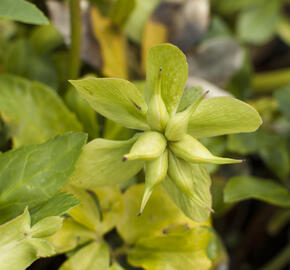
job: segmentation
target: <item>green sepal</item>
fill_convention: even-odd
[[[97,78],[89,77],[84,79],[71,81],[70,82],[78,91],[85,100],[98,112],[107,118],[116,122],[125,127],[134,129],[147,130],[149,129],[146,119],[147,106],[139,90],[135,86],[135,85],[126,80],[114,78]]]
[[[128,154],[124,155],[123,161],[130,160],[134,160],[138,159],[145,160],[150,160],[159,157],[164,150],[166,146],[166,142],[167,143],[165,138],[161,133],[153,131],[149,131],[145,132],[140,135]]]
[[[169,146],[172,152],[177,156],[189,162],[197,163],[216,164],[226,164],[239,163],[243,161],[241,160],[236,160],[234,159],[217,157],[211,154],[209,150],[205,147],[197,140],[189,135],[184,135],[186,136],[183,136],[182,140],[175,142],[171,142],[170,141]]]
[[[231,97],[216,97],[202,100],[202,101],[190,119],[188,127],[188,133],[195,138],[213,137],[220,135],[255,131],[262,124],[262,120],[257,111],[252,107],[246,103]]]
[[[145,191],[142,199],[140,211],[140,215],[142,213],[151,195],[154,188],[161,183],[164,178],[166,177],[168,166],[168,151],[166,148],[165,151],[157,158],[153,160],[147,161],[145,164]]]
[[[197,188],[199,185],[200,179],[209,177],[207,171],[203,169],[198,165],[189,163],[177,157],[169,150],[169,157],[168,174],[170,178],[178,188],[190,198],[197,204],[201,207],[207,208],[211,211],[213,210],[199,198],[201,197],[196,195],[199,193]]]
[[[90,188],[117,184],[127,180],[134,176],[144,165],[143,161],[137,160],[129,162],[123,162],[122,160],[124,155],[129,152],[132,146],[136,141],[139,136],[137,134],[129,140],[123,141],[117,141],[102,139],[96,139],[88,143],[83,149],[83,151],[76,165],[74,173],[71,177],[70,182],[73,185],[84,188]]]

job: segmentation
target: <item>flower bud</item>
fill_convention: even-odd
[[[161,133],[153,131],[149,131],[142,133],[132,147],[129,153],[125,155],[124,156],[123,161],[130,160],[134,160],[138,159],[145,160],[149,160],[154,159],[160,156],[163,152],[166,146],[167,142],[165,138]]]
[[[165,134],[166,138],[171,141],[177,141],[181,139],[187,132],[188,125],[190,118],[204,97],[207,93],[207,92],[201,95],[187,108],[183,111],[179,112],[172,116],[168,122],[166,127]]]
[[[166,177],[168,166],[168,152],[166,148],[163,153],[157,158],[153,160],[147,161],[145,165],[145,191],[142,200],[140,212],[139,214],[141,214],[151,195],[154,188],[161,183],[164,178]]]
[[[186,134],[183,137],[180,141],[175,142],[171,142],[170,141],[169,146],[171,150],[176,156],[181,158],[189,162],[198,163],[203,163],[224,164],[239,163],[243,161],[241,160],[236,160],[234,159],[217,157],[211,154],[209,150],[205,147],[197,140],[191,136]]]
[[[200,196],[200,191],[201,181],[210,181],[207,171],[199,165],[195,164],[189,163],[177,157],[169,150],[169,157],[168,174],[170,178],[174,183],[177,187],[180,190],[187,196],[200,206],[206,208],[211,211],[213,210],[200,199],[204,196]],[[210,185],[204,185],[208,187]]]
[[[158,77],[157,84],[155,88],[151,98],[148,106],[147,117],[147,121],[153,130],[159,131],[163,131],[165,128],[168,121],[169,117],[166,107],[161,95],[161,74],[162,70],[161,68]]]

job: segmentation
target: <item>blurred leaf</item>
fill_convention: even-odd
[[[239,37],[244,41],[255,44],[259,45],[269,41],[273,36],[277,28],[279,22],[279,18],[280,14],[279,14],[282,2],[278,0],[273,0],[269,1],[267,0],[263,0],[258,6],[254,7],[242,12],[239,17],[237,23],[237,29]]]
[[[182,210],[185,215],[194,221],[199,222],[203,222],[207,220],[210,215],[211,203],[211,199],[210,186],[211,182],[210,177],[206,175],[205,170],[207,169],[203,168],[199,173],[201,177],[198,184],[193,185],[194,189],[195,196],[199,203],[195,200],[182,192],[168,176],[166,178],[162,183],[162,185],[165,190],[174,203]]]
[[[250,134],[244,133],[246,134],[232,134],[228,136],[227,145],[228,150],[237,153],[244,155],[252,154],[256,152],[258,149],[257,133],[248,133]]]
[[[217,215],[224,213],[230,206],[224,203],[223,193],[226,183],[225,179],[215,176],[212,178],[212,184],[211,188],[212,196],[212,207],[214,211],[214,214]]]
[[[62,264],[59,270],[90,270],[94,269],[103,270],[107,270],[109,267],[110,260],[109,253],[109,249],[107,245],[105,243],[101,242],[94,242],[77,251],[77,252],[66,261]]]
[[[172,234],[143,238],[137,241],[136,246],[129,252],[128,261],[135,266],[141,267],[147,270],[183,269],[189,269],[208,270],[211,266],[211,262],[207,256],[206,249],[210,239],[210,233],[207,228],[201,227],[195,227],[183,233]]]
[[[101,221],[96,229],[96,231],[100,233],[100,234],[104,234],[108,232],[114,228],[119,222],[122,216],[124,210],[124,206],[123,197],[121,192],[119,188],[115,187],[102,187],[98,188],[94,188],[93,191],[96,195],[98,200],[99,200],[100,208],[102,214]]]
[[[0,260],[1,264],[0,269],[19,270],[26,269],[32,262],[41,257],[45,257],[52,256],[55,252],[53,246],[47,241],[41,238],[54,234],[61,226],[63,220],[59,217],[49,217],[42,220],[31,227],[29,213],[27,209],[25,209],[24,213],[12,220],[0,226]]]
[[[79,120],[82,124],[84,128],[84,131],[88,133],[89,135],[89,139],[93,139],[99,137],[99,127],[97,115],[93,108],[91,108],[87,101],[83,98],[80,95],[73,87],[69,87],[66,92],[64,98],[67,105],[71,111],[75,112],[75,113]]]
[[[226,23],[225,23],[221,17],[213,16],[211,19],[211,23],[210,27],[202,41],[203,42],[204,42],[213,38],[223,37],[227,37],[231,35],[231,32],[229,28]]]
[[[250,176],[237,176],[230,179],[225,188],[224,193],[224,201],[227,203],[231,203],[249,199],[257,199],[277,206],[284,207],[290,207],[290,195],[288,190],[282,186],[270,180],[263,179]]]
[[[40,143],[56,135],[69,131],[80,131],[81,127],[75,116],[67,109],[62,101],[53,90],[46,86],[37,82],[29,81],[16,76],[5,74],[0,75],[0,110],[2,118],[7,126],[8,126],[13,140],[14,147],[18,147],[22,145]]]
[[[126,270],[122,267],[117,263],[113,263],[112,266],[107,270]]]
[[[153,11],[160,1],[161,0],[134,0],[136,1],[136,5],[125,26],[125,31],[129,38],[133,40],[133,41],[137,43],[141,43],[143,33],[145,24],[148,19],[152,13]]]
[[[135,6],[135,0],[116,0],[114,4],[111,9],[110,16],[111,19],[113,23],[119,26],[123,26],[126,22],[132,11],[134,10]]]
[[[33,4],[27,1],[21,0],[1,0],[0,7],[0,18],[2,18],[19,21],[24,23],[45,25],[49,23],[48,19],[47,19],[41,11]]]
[[[278,209],[275,213],[271,218],[267,226],[267,230],[270,235],[273,236],[277,235],[284,227],[286,227],[290,220],[290,211],[288,208],[287,210],[283,209]]]
[[[152,20],[148,20],[148,21],[145,25],[143,33],[142,44],[142,68],[145,73],[146,67],[146,60],[147,54],[150,48],[154,45],[155,45],[167,42],[168,38],[168,31],[165,26],[161,23],[157,21]]]
[[[209,223],[198,223],[194,222],[185,216],[160,188],[155,188],[148,203],[141,216],[136,216],[139,212],[142,198],[145,187],[142,183],[138,185],[133,185],[127,189],[124,195],[124,215],[117,225],[118,232],[125,241],[130,244],[134,243],[139,239],[143,237],[146,238],[150,236],[156,236],[161,235],[164,231],[171,230],[173,227],[181,225],[187,230],[195,226],[202,225],[209,225]]]
[[[48,56],[42,55],[44,56],[37,55],[37,54],[32,45],[27,39],[23,38],[19,38],[14,41],[6,44],[5,50],[5,54],[3,50],[3,67],[5,72],[25,77],[29,79],[36,80],[45,83],[53,88],[57,88],[57,74],[54,68],[53,64],[51,60]],[[26,64],[29,63],[29,65]]]
[[[79,200],[80,204],[69,211],[68,215],[70,216],[77,222],[87,228],[95,232],[98,225],[99,222],[100,224],[101,216],[100,211],[94,199],[90,194],[89,192],[84,189],[73,187],[75,186],[69,185],[67,184],[64,188],[65,191],[70,193],[72,194]]]
[[[188,68],[185,55],[175,46],[168,44],[154,45],[149,51],[147,55],[146,66],[146,74],[145,97],[146,102],[149,103],[155,87],[156,87],[158,78],[160,73],[160,69],[162,69],[161,74],[161,94],[169,115],[175,112],[182,96],[186,82],[188,70]]]
[[[111,77],[124,78],[126,79],[128,76],[126,57],[127,42],[125,37],[123,33],[119,30],[113,27],[111,21],[107,18],[103,17],[97,9],[98,8],[93,7],[90,12],[90,16],[92,24],[92,29],[95,37],[99,43],[101,48],[102,60],[103,64],[102,71],[105,76]]]
[[[79,202],[75,197],[70,194],[62,192],[57,194],[47,201],[42,205],[39,207],[30,210],[31,214],[31,220],[32,224],[34,224],[40,220],[46,217],[51,216],[60,216],[67,212],[68,211],[73,207],[79,204]]]
[[[287,87],[282,88],[274,93],[274,96],[278,103],[278,106],[280,110],[290,122],[290,86],[290,85],[286,86]]]
[[[103,136],[105,139],[114,140],[126,140],[132,137],[133,133],[134,132],[130,129],[128,129],[108,119],[106,119],[104,125]]]
[[[30,41],[37,53],[41,54],[45,54],[50,52],[65,42],[63,38],[56,28],[51,24],[50,25],[44,26],[39,26],[33,29],[30,35],[29,41],[30,39]]]
[[[114,78],[93,78],[89,77],[85,79],[70,81],[72,84],[86,101],[98,112],[104,116],[128,128],[145,130],[149,129],[145,115],[147,110],[147,106],[140,93],[134,85],[126,80]]]
[[[289,46],[290,46],[290,20],[286,17],[282,17],[278,25],[277,32],[280,38]]]
[[[56,137],[40,145],[31,145],[7,152],[0,155],[0,166],[2,169],[0,175],[0,224],[19,215],[27,205],[31,209],[38,207],[52,198],[67,181],[73,171],[75,163],[79,157],[82,147],[86,140],[86,135],[82,133],[68,133]]]
[[[197,108],[190,120],[188,129],[188,133],[192,136],[196,138],[211,137],[226,134],[246,132],[251,132],[256,130],[262,123],[262,121],[259,115],[255,109],[247,104],[239,100],[233,98],[227,97],[217,97],[215,98],[204,99]]]
[[[138,160],[127,162],[122,161],[123,156],[129,152],[132,146],[136,141],[137,137],[136,136],[131,139],[126,141],[113,141],[102,139],[96,139],[88,143],[84,148],[80,158],[76,166],[75,171],[71,178],[70,183],[77,186],[85,188],[99,187],[101,186],[112,185],[126,181],[135,175],[143,166],[145,162]]]
[[[58,231],[53,235],[47,238],[46,239],[53,245],[55,249],[57,254],[67,252],[74,249],[75,248],[80,245],[82,245],[96,239],[98,236],[92,231],[78,223],[74,221],[70,218],[66,218],[63,222],[63,225],[59,231]]]

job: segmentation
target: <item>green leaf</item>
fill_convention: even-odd
[[[111,270],[126,270],[122,267],[117,263],[113,263],[113,265],[108,269]]]
[[[274,182],[270,180],[258,178],[250,176],[236,176],[238,177],[231,178],[226,185],[224,192],[224,198],[225,202],[230,203],[237,202],[243,200],[252,199],[257,199],[277,206],[284,207],[290,207],[290,195],[288,190],[279,184]]]
[[[2,53],[3,63],[3,68],[6,73],[12,73],[16,75],[22,76],[28,79],[35,80],[43,83],[55,89],[58,85],[58,75],[52,62],[50,58],[46,55],[38,55],[35,50],[32,44],[26,38],[22,37],[12,41],[8,42],[5,47]],[[26,64],[29,63],[29,65]]]
[[[136,87],[131,83],[123,79],[107,78],[88,78],[80,80],[70,81],[74,87],[78,90],[82,97],[86,99],[91,106],[98,112],[108,118],[128,128],[145,130],[149,129],[145,115],[147,110],[147,106],[140,93]]]
[[[245,11],[240,14],[237,21],[237,28],[238,36],[244,41],[255,44],[262,44],[269,41],[273,36],[277,28],[279,22],[280,10],[282,2],[278,0],[274,0],[268,1],[269,0],[264,0],[261,4],[255,7]]]
[[[30,35],[30,39],[29,39],[36,51],[40,54],[45,54],[49,53],[61,45],[65,43],[63,37],[54,25],[50,24],[50,25],[43,26],[39,26],[33,29]]]
[[[138,136],[136,136],[131,139],[126,141],[113,141],[102,139],[96,139],[87,144],[84,148],[79,160],[76,165],[76,168],[71,178],[70,183],[76,186],[85,188],[100,187],[98,186],[113,185],[125,181],[134,176],[143,166],[145,162],[138,160],[123,162],[123,156],[129,152],[132,146],[136,141]]]
[[[62,264],[59,270],[92,270],[90,269],[107,270],[109,267],[110,260],[109,253],[109,249],[107,245],[103,242],[94,242],[82,248],[78,251],[66,261]]]
[[[254,108],[247,104],[239,100],[233,98],[227,97],[217,97],[203,100],[198,107],[192,117],[189,123],[188,132],[191,135],[196,138],[211,137],[221,135],[234,133],[249,132],[255,131],[262,123],[262,121],[258,113]]]
[[[125,241],[130,244],[135,243],[139,238],[151,236],[159,235],[173,227],[181,225],[189,228],[198,225],[184,215],[160,188],[155,188],[147,205],[142,214],[143,215],[138,216],[141,202],[145,188],[146,187],[142,184],[132,186],[127,189],[124,195],[124,213],[122,218],[117,225],[118,232]]]
[[[68,180],[74,169],[74,166],[80,154],[82,147],[86,140],[86,135],[82,133],[68,133],[56,137],[43,144],[37,145],[31,145],[7,152],[0,155],[0,167],[2,168],[0,174],[0,224],[20,214],[27,205],[31,209],[39,207],[53,197]]]
[[[98,237],[96,233],[76,222],[72,219],[70,218],[66,218],[63,223],[63,225],[59,231],[58,231],[53,235],[47,238],[47,239],[54,247],[56,251],[56,253],[62,253],[67,252],[74,249],[75,248],[80,245],[82,245],[90,241],[94,240]]]
[[[1,117],[8,126],[12,137],[14,146],[17,147],[28,144],[41,143],[54,136],[69,131],[80,131],[81,127],[75,116],[67,109],[62,101],[59,97],[53,90],[46,86],[37,82],[29,81],[13,75],[4,74],[0,76],[0,107]]]
[[[125,31],[129,38],[133,40],[133,41],[137,43],[141,43],[143,35],[144,26],[147,20],[158,4],[159,4],[160,0],[135,0],[136,2],[136,6],[125,25]]]
[[[78,92],[72,87],[69,87],[65,95],[65,101],[70,110],[74,112],[82,124],[84,128],[84,131],[88,133],[90,139],[93,139],[100,136],[99,135],[100,131],[97,117],[97,113],[91,108],[86,100],[82,98]]]
[[[133,130],[129,129],[126,128],[108,119],[106,119],[104,125],[103,136],[105,139],[114,140],[126,140],[132,137],[134,132]]]
[[[149,51],[147,55],[146,66],[146,74],[145,97],[147,104],[149,104],[152,95],[157,84],[158,79],[161,68],[161,92],[163,100],[166,106],[167,110],[170,115],[175,112],[182,96],[186,82],[187,78],[188,71],[188,67],[185,55],[176,47],[172,45],[168,44],[154,45]]]
[[[31,263],[40,257],[52,256],[55,252],[53,246],[47,241],[41,238],[51,235],[61,228],[62,220],[60,217],[49,217],[42,220],[33,226],[30,226],[30,216],[28,210],[25,209],[24,213],[12,220],[0,226],[0,259],[1,269],[18,270],[26,269]]]
[[[1,0],[0,7],[0,18],[8,19],[13,20],[19,21],[24,23],[35,24],[44,25],[49,23],[48,19],[47,19],[41,11],[33,4],[23,0]]]
[[[183,269],[190,269],[207,270],[211,268],[211,262],[207,256],[206,251],[211,235],[208,229],[203,227],[196,227],[184,233],[171,234],[152,237],[143,238],[138,241],[132,251],[129,253],[128,260],[132,265],[143,268],[147,270]]]
[[[289,111],[290,105],[290,85],[289,85],[285,87],[284,87],[274,93],[274,96],[275,98],[278,102],[278,106],[280,110],[290,122],[290,109]]]
[[[57,194],[40,206],[35,209],[30,210],[31,214],[32,224],[34,224],[40,220],[46,217],[51,216],[60,216],[67,212],[68,211],[73,207],[79,204],[79,202],[75,197],[70,194],[62,192]]]
[[[211,200],[210,185],[211,183],[210,178],[207,173],[205,168],[200,165],[192,164],[194,170],[198,170],[201,177],[198,183],[193,187],[196,199],[194,200],[181,191],[174,183],[169,176],[166,177],[162,184],[163,187],[169,196],[176,205],[182,210],[185,215],[194,221],[198,222],[202,222],[206,221],[209,217],[211,209]],[[200,202],[204,205],[202,207]]]

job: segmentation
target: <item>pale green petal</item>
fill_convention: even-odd
[[[243,161],[227,158],[223,158],[212,155],[207,148],[203,146],[200,142],[191,136],[189,135],[185,135],[182,139],[182,140],[175,142],[170,142],[169,145],[170,148],[175,155],[189,162],[198,163],[203,163],[224,164],[239,163]]]
[[[76,165],[75,170],[71,178],[70,184],[85,188],[90,188],[116,184],[127,180],[135,175],[144,165],[143,161],[138,160],[123,162],[123,156],[129,152],[132,146],[137,140],[138,136],[136,136],[131,139],[126,141],[114,141],[102,139],[96,139],[87,144],[84,148],[79,160]]]
[[[59,269],[60,270],[90,270],[94,269],[103,270],[108,270],[110,261],[109,253],[109,249],[107,245],[107,244],[99,242],[94,242],[82,248],[78,251],[66,261],[62,265]]]
[[[254,108],[247,104],[239,100],[229,97],[217,97],[203,100],[198,107],[192,116],[188,128],[188,133],[196,138],[211,137],[226,134],[248,132],[252,132],[256,130],[262,123],[261,118],[258,113]]]
[[[148,130],[149,127],[146,121],[146,116],[147,106],[140,93],[134,84],[122,79],[108,78],[94,78],[90,77],[85,79],[70,81],[74,87],[78,90],[82,97],[86,99],[91,106],[98,112],[104,116],[128,128],[144,130]]]
[[[193,221],[202,222],[206,221],[210,215],[211,201],[210,184],[210,180],[209,176],[200,178],[199,183],[195,187],[195,196],[199,198],[197,199],[205,204],[203,205],[208,205],[208,207],[202,207],[194,200],[181,191],[174,183],[168,175],[162,183],[162,185],[169,196],[175,203],[184,213],[188,217],[192,219]],[[202,170],[207,170],[204,168],[199,168]],[[194,166],[200,166],[199,164]]]
[[[162,44],[160,45],[156,45],[151,48],[148,53],[146,63],[146,75],[145,98],[148,105],[152,95],[157,84],[159,74],[161,68],[161,93],[169,114],[170,115],[176,111],[181,97],[183,93],[187,78],[188,68],[185,55],[176,47],[172,45],[168,44]]]

